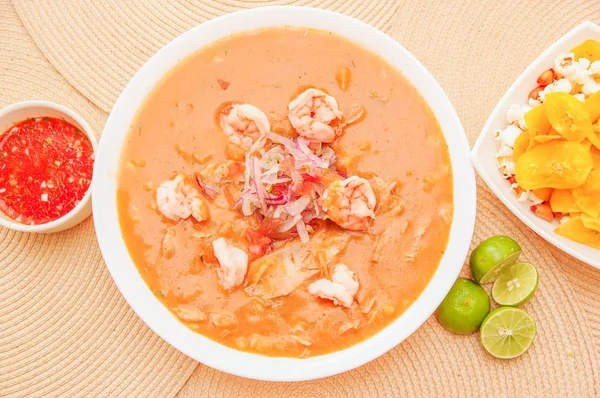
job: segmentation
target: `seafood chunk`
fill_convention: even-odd
[[[254,261],[250,266],[249,275],[249,285],[245,291],[250,295],[259,296],[265,299],[269,299],[287,295],[293,291],[307,279],[319,272],[318,268],[314,264],[309,258],[309,253],[299,240],[294,241],[275,251]]]
[[[193,185],[188,182],[185,175],[179,174],[172,180],[163,182],[156,190],[156,201],[158,210],[166,217],[171,220],[177,222],[181,219],[187,219],[190,215],[199,222],[209,219],[209,210],[198,189]]]
[[[165,233],[161,245],[161,256],[167,259],[172,258],[175,253],[176,248],[175,247],[174,240],[176,233],[175,229],[169,228]]]
[[[350,270],[347,266],[343,264],[338,264],[335,268],[331,278],[333,282],[340,283],[353,297],[357,293],[359,286],[358,280],[353,271]]]
[[[337,305],[341,305],[347,308],[350,308],[359,287],[359,283],[354,273],[343,264],[340,264],[336,266],[332,275],[332,280],[320,279],[309,285],[308,290],[311,295],[320,297],[321,298],[331,300]]]
[[[178,306],[171,308],[173,312],[175,312],[181,319],[194,322],[203,321],[207,319],[206,313],[205,313],[197,307],[192,305],[187,305],[183,304]]]
[[[230,244],[224,239],[224,238],[220,238],[212,242],[214,253],[221,267],[217,269],[219,280],[222,287],[227,290],[231,289],[242,284],[248,268],[248,256],[246,252]]]
[[[251,152],[255,152],[264,146],[267,136],[270,131],[270,123],[267,116],[258,108],[250,104],[233,104],[224,108],[221,112],[220,119],[220,124],[225,134],[227,135],[230,142],[243,148]]]
[[[381,215],[386,214],[394,217],[400,215],[404,210],[404,206],[401,195],[402,184],[398,181],[387,182],[376,176],[373,180],[374,184],[373,187],[379,198],[379,204],[376,210],[376,215]]]
[[[270,299],[290,294],[309,278],[325,270],[328,264],[334,261],[337,256],[346,248],[350,241],[350,236],[342,231],[325,232],[321,230],[316,233],[307,247],[303,245],[300,239],[294,239],[282,247],[256,260],[250,264],[248,275],[248,286],[245,290],[249,295],[262,297],[264,299]]]
[[[375,215],[374,209],[376,205],[376,199],[372,188],[367,180],[356,176],[352,176],[344,180],[337,180],[331,183],[324,192],[322,198],[322,205],[327,214],[328,218],[340,226],[345,229],[357,231],[367,229],[369,218],[374,219]]]
[[[331,143],[342,133],[341,126],[333,126],[332,122],[341,120],[342,114],[334,97],[330,96],[318,89],[311,88],[306,90],[288,104],[288,117],[293,127],[297,130],[298,134],[309,139],[319,141],[325,143]]]
[[[353,301],[353,297],[347,289],[341,284],[324,279],[320,279],[309,285],[308,290],[310,294],[325,299],[332,300],[335,305],[341,305],[347,308],[350,308]]]

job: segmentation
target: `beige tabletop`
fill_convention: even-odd
[[[521,224],[478,179],[478,214],[473,246],[491,234],[509,234],[522,244],[524,256],[538,266],[541,282],[535,298],[525,306],[538,322],[538,337],[526,355],[511,361],[494,360],[481,349],[477,335],[457,336],[445,332],[433,317],[401,345],[374,361],[350,372],[320,380],[300,383],[271,383],[254,381],[224,374],[191,360],[160,339],[131,310],[110,278],[96,243],[92,217],[73,230],[51,235],[27,235],[0,228],[0,396],[155,396],[159,397],[236,396],[294,397],[299,396],[600,396],[600,272],[559,252]],[[67,106],[86,117],[99,137],[114,101],[133,74],[159,48],[184,31],[215,16],[248,7],[289,4],[327,8],[358,18],[389,34],[417,56],[440,82],[458,111],[471,144],[498,100],[516,77],[545,48],[584,19],[600,23],[600,2],[592,0],[507,0],[503,1],[481,0],[369,0],[252,0],[0,0],[0,106],[27,99],[49,99]]]

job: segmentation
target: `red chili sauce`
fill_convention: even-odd
[[[15,221],[29,225],[44,224],[62,217],[74,208],[84,196],[91,183],[94,155],[92,144],[84,132],[65,120],[48,117],[37,117],[22,121],[12,126],[0,136],[0,211]]]

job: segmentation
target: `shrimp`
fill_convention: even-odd
[[[233,104],[226,107],[221,111],[220,120],[220,124],[225,134],[227,135],[230,142],[243,148],[252,153],[263,147],[265,143],[271,127],[268,117],[258,108],[250,104]]]
[[[332,122],[341,120],[342,114],[334,97],[330,96],[318,89],[311,88],[306,90],[288,104],[288,117],[293,127],[297,130],[298,134],[309,139],[319,141],[323,143],[332,143],[341,133],[341,126],[332,126]]]
[[[376,199],[372,188],[367,180],[356,176],[352,176],[344,180],[337,180],[329,184],[322,196],[322,206],[328,218],[344,229],[356,231],[364,230],[368,228],[368,218],[375,219],[375,214],[374,209],[376,205]]]
[[[332,281],[325,279],[320,279],[310,284],[308,290],[311,295],[325,299],[332,300],[337,305],[341,305],[347,308],[350,308],[359,287],[359,283],[354,273],[343,264],[340,264],[335,267],[332,277]]]
[[[219,238],[212,242],[214,253],[221,267],[217,271],[220,283],[224,289],[229,290],[242,284],[248,268],[248,256],[246,252],[230,244],[223,238]]]
[[[191,184],[187,182],[185,175],[179,174],[172,180],[163,182],[156,190],[156,202],[158,210],[166,217],[171,220],[177,222],[181,219],[187,219],[190,215],[199,222],[206,221],[209,217],[209,210],[207,205],[201,197],[200,191]]]

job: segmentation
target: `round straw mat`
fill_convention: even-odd
[[[26,26],[42,51],[63,76],[85,96],[108,113],[121,91],[133,75],[151,55],[178,35],[211,18],[243,8],[272,5],[303,5],[328,8],[354,16],[381,28],[389,28],[397,6],[397,1],[376,0],[366,1],[322,0],[286,0],[270,1],[266,0],[244,1],[229,0],[215,1],[189,1],[133,0],[129,1],[111,0],[100,2],[91,0],[67,1],[46,0],[42,1],[14,1],[15,5]],[[64,23],[53,23],[60,20]]]
[[[113,282],[102,260],[95,238],[92,218],[68,232],[50,235],[21,234],[0,228],[0,396],[34,397],[39,396],[172,396],[178,391],[197,364],[171,347],[146,327],[125,302]],[[27,99],[46,99],[66,105],[84,116],[98,133],[102,130],[107,115],[80,95],[46,60],[30,38],[9,1],[0,0],[0,106]]]
[[[583,0],[534,2],[510,0],[498,4],[482,0],[448,2],[411,0],[395,1],[199,1],[192,4],[186,1],[109,1],[100,3],[87,0],[74,2],[13,0],[20,17],[38,46],[56,69],[81,93],[102,109],[109,110],[125,83],[149,56],[170,39],[204,20],[239,8],[275,4],[299,4],[330,8],[363,20],[391,34],[426,64],[448,93],[459,113],[472,143],[495,104],[521,70],[548,45],[583,19],[600,20],[600,4]],[[475,335],[461,337],[445,332],[433,318],[402,344],[384,356],[356,370],[326,379],[301,383],[271,383],[252,381],[224,374],[199,364],[179,394],[183,397],[240,395],[257,396],[333,396],[420,395],[553,396],[558,395],[599,396],[600,273],[551,248],[515,218],[483,185],[479,182],[478,219],[474,240],[475,244],[491,234],[509,234],[521,243],[526,257],[537,265],[540,273],[540,286],[535,298],[525,306],[538,323],[538,338],[525,356],[511,361],[494,360],[484,352]],[[157,357],[156,364],[163,364],[166,359]]]

